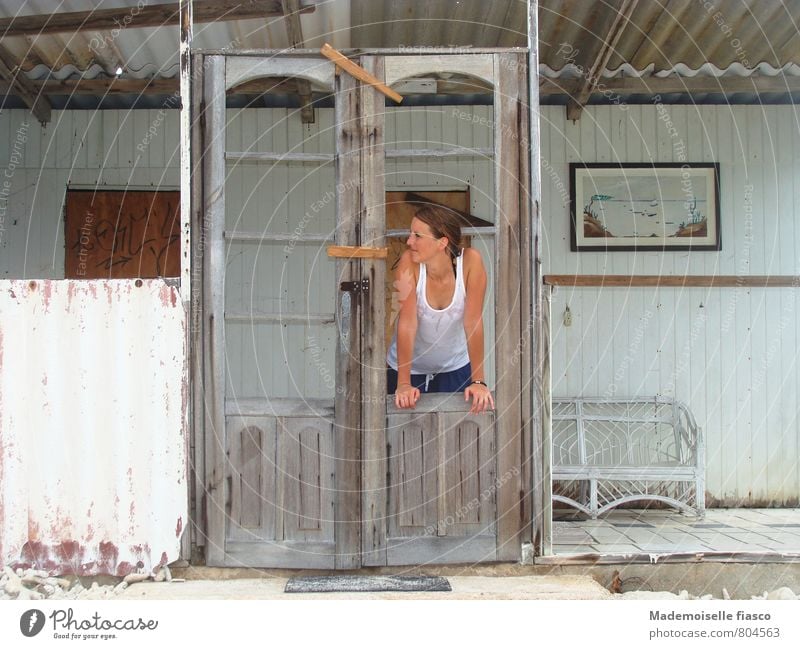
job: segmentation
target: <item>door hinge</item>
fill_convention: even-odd
[[[361,280],[341,282],[340,285],[340,290],[350,293],[368,293],[370,289],[370,281],[368,277]]]

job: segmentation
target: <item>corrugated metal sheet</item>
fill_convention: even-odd
[[[694,74],[709,63],[722,72],[737,64],[747,69],[780,71],[789,63],[800,64],[800,0],[643,0],[639,2],[608,63],[606,73]],[[315,12],[300,15],[306,47],[317,48],[327,41],[338,48],[463,47],[526,47],[526,3],[521,0],[318,0],[301,4],[315,6]],[[158,28],[127,28],[119,31],[49,34],[34,38],[6,37],[2,43],[19,59],[25,58],[23,67],[32,79],[50,75],[61,80],[82,70],[87,78],[113,73],[118,63],[129,77],[175,77],[178,73],[178,27],[169,26]],[[623,0],[539,0],[540,64],[552,75],[573,63],[590,70]],[[269,18],[265,21],[246,20],[199,24],[194,27],[194,47],[201,49],[281,49],[289,46],[283,18]],[[0,0],[0,17],[53,12],[50,0]],[[61,12],[133,6],[133,0],[62,0],[55,11]]]
[[[0,505],[0,564],[30,566],[53,573],[124,575],[138,568],[148,571],[177,559],[181,534],[187,522],[186,429],[187,393],[184,314],[178,291],[161,280],[71,281],[0,280]]]
[[[800,495],[800,423],[798,416],[800,389],[800,293],[796,288],[746,289],[577,289],[557,288],[552,309],[553,396],[671,396],[688,404],[706,434],[708,503],[717,506],[797,505]],[[655,106],[630,106],[624,111],[612,106],[591,106],[574,125],[560,107],[542,107],[542,163],[545,273],[561,274],[708,275],[796,275],[800,273],[800,184],[800,130],[793,106],[666,106],[689,161],[718,161],[721,167],[721,252],[574,253],[569,251],[569,161],[679,162],[678,151]],[[571,327],[562,323],[567,304],[573,317]]]
[[[179,72],[178,52],[179,30],[177,25],[155,28],[136,28],[132,26],[116,31],[48,34],[29,39],[21,36],[3,38],[3,45],[19,60],[25,59],[23,67],[31,78],[44,78],[49,74],[61,80],[83,70],[87,79],[104,74],[114,75],[117,64],[123,67],[125,75],[133,78],[176,77]],[[246,20],[195,24],[193,32],[195,49],[281,49],[290,47],[283,18],[271,17],[264,20]],[[306,47],[318,48],[326,41],[340,49],[350,47],[349,29],[350,0],[328,0],[317,4],[314,12],[300,15]],[[135,0],[61,0],[56,9],[50,0],[0,0],[0,17],[80,11],[89,11],[95,8],[135,7]],[[158,4],[151,0],[146,4]]]

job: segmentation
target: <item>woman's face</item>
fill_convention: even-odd
[[[416,263],[425,263],[438,254],[444,251],[446,247],[446,238],[442,237],[438,238],[434,235],[429,225],[415,217],[411,220],[411,232],[407,240],[407,244],[411,252],[412,261]]]

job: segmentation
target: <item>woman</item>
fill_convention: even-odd
[[[482,310],[487,281],[485,270],[479,251],[469,248],[459,250],[460,228],[455,214],[443,207],[425,206],[418,210],[411,222],[411,233],[407,241],[408,248],[399,260],[395,275],[395,286],[401,300],[397,326],[387,357],[387,377],[388,391],[395,394],[395,402],[398,408],[414,408],[421,392],[464,392],[466,402],[472,399],[471,412],[478,413],[494,408],[494,401],[485,380]]]

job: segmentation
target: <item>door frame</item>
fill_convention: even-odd
[[[202,84],[201,119],[192,125],[202,136],[202,187],[192,195],[203,199],[196,218],[204,236],[192,239],[201,242],[202,268],[202,381],[195,377],[205,415],[195,419],[203,424],[196,441],[205,469],[196,482],[204,500],[196,510],[206,521],[206,561],[212,565],[225,565],[225,454],[220,442],[225,433],[224,298],[224,214],[225,142],[225,91],[251,77],[285,75],[335,84],[337,209],[336,244],[382,246],[385,234],[383,125],[384,97],[347,74],[335,74],[332,62],[269,52],[256,67],[252,65],[253,54],[230,53],[195,56],[202,72],[193,81]],[[528,123],[528,78],[525,51],[496,50],[467,54],[425,55],[375,51],[360,58],[363,67],[390,85],[403,78],[426,72],[460,71],[489,80],[494,89],[494,157],[495,199],[498,205],[495,245],[495,300],[496,330],[505,332],[496,338],[496,359],[515,359],[512,371],[496,373],[498,469],[516,467],[522,470],[497,487],[497,560],[520,560],[522,542],[529,539],[532,514],[530,474],[533,385],[532,368],[528,364],[535,341],[538,313],[531,318],[530,288],[524,282],[539,281],[529,273],[531,225]],[[337,293],[337,358],[348,362],[337,362],[334,447],[336,455],[336,569],[386,564],[386,529],[372,523],[386,517],[386,445],[381,435],[371,433],[386,428],[386,372],[362,372],[360,367],[381,367],[385,365],[384,299]],[[386,270],[384,260],[337,260],[337,279],[345,282],[368,278],[375,289],[383,286]],[[362,184],[345,181],[358,178],[375,181]],[[364,329],[363,322],[381,323]],[[371,513],[369,520],[363,520],[362,511]]]

